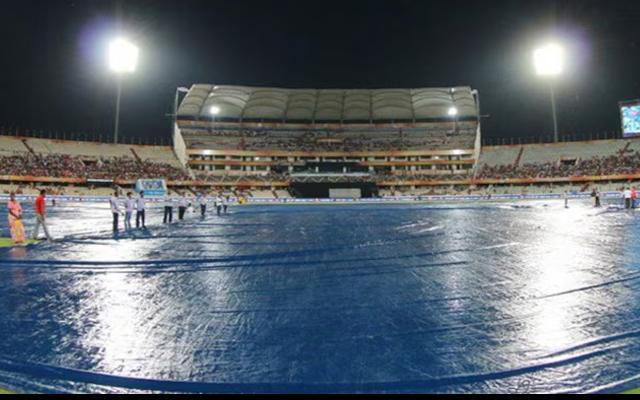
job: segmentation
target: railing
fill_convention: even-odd
[[[34,138],[54,140],[62,140],[79,141],[103,143],[112,143],[112,135],[98,132],[76,132],[56,131],[32,129],[25,129],[17,127],[4,127],[0,126],[0,136],[8,136],[28,138]],[[482,146],[514,145],[531,144],[554,143],[552,134],[547,136],[511,137],[492,137],[482,136]],[[569,142],[598,140],[623,139],[621,132],[598,132],[600,133],[562,134],[558,137],[560,142]],[[139,145],[149,145],[168,146],[172,145],[172,141],[170,137],[158,136],[149,137],[137,136],[124,136],[119,139],[118,144]]]
[[[70,132],[50,131],[30,129],[25,129],[14,127],[0,127],[0,136],[10,136],[24,138],[31,138],[53,140],[63,140],[102,143],[113,143],[113,136],[110,134],[106,134],[95,132]],[[125,136],[118,139],[118,144],[137,145],[172,146],[171,138],[167,137],[159,137]]]
[[[377,186],[469,186],[500,185],[523,185],[560,183],[567,184],[583,184],[607,181],[628,182],[640,180],[640,174],[618,174],[603,176],[579,176],[544,178],[518,178],[496,179],[476,179],[472,178],[456,180],[424,180],[417,178],[412,180],[394,179],[390,176],[388,180],[380,180],[375,182]],[[265,181],[259,180],[213,181],[194,180],[184,181],[167,181],[168,186],[190,187],[188,186],[201,187],[278,187],[287,188],[292,180],[284,177],[279,180],[272,179]],[[0,175],[0,182],[30,183],[75,184],[90,184],[88,178],[69,178],[22,176]],[[135,185],[135,180],[117,179],[108,182],[121,186]]]
[[[535,144],[554,143],[554,139],[552,135],[544,135],[540,136],[518,137],[517,136],[509,137],[482,137],[482,146],[518,145],[531,144]],[[583,133],[559,134],[559,142],[576,142],[585,141],[604,140],[623,139],[621,132],[601,132],[597,133]]]

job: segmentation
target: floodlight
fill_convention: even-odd
[[[123,38],[119,38],[112,41],[109,45],[109,66],[112,71],[118,73],[127,73],[134,72],[137,66],[139,50],[135,45]]]
[[[450,107],[448,110],[447,114],[452,117],[454,117],[458,115],[458,109],[455,107]]]
[[[557,76],[563,72],[564,62],[564,51],[558,44],[549,44],[535,50],[533,54],[534,65],[536,70],[536,73],[541,76]]]
[[[550,78],[558,76],[563,72],[565,53],[563,48],[557,44],[551,43],[534,50],[533,57],[534,65],[537,75]],[[559,138],[558,131],[558,123],[557,119],[553,79],[547,79],[548,82],[552,108],[554,131],[554,141],[558,142]]]
[[[211,115],[218,115],[220,112],[220,107],[214,105],[213,107],[212,105],[209,111]]]

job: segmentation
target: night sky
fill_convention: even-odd
[[[121,136],[169,139],[171,122],[166,114],[171,112],[175,87],[201,83],[274,86],[297,88],[349,88],[424,87],[468,85],[480,91],[484,137],[524,137],[551,134],[552,125],[547,85],[535,76],[530,55],[535,46],[553,37],[563,44],[569,53],[567,69],[557,86],[561,133],[588,133],[621,131],[617,102],[640,97],[640,0],[575,1],[527,0],[430,1],[389,0],[255,1],[245,0],[115,1],[1,0],[0,25],[3,41],[0,86],[0,126],[48,131],[87,132],[111,135],[115,105],[115,80],[106,67],[106,43],[116,34],[118,27],[142,49],[137,73],[124,80]]]

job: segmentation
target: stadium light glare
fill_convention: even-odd
[[[458,109],[455,107],[450,107],[447,112],[450,117],[454,117],[458,115]]]
[[[117,38],[110,42],[109,47],[109,66],[112,71],[118,73],[130,73],[136,70],[137,66],[139,51],[138,47],[125,39],[121,38]]]
[[[549,78],[548,80],[552,110],[554,134],[554,142],[558,142],[559,140],[557,115],[554,85],[555,79],[550,79],[561,75],[564,69],[564,49],[559,45],[555,43],[549,43],[533,51],[533,60],[535,69],[538,76]]]
[[[563,72],[564,66],[564,51],[562,47],[556,44],[552,43],[539,48],[534,51],[533,55],[534,65],[537,75],[542,76],[558,76]]]
[[[114,143],[118,143],[119,127],[119,120],[122,85],[122,75],[126,73],[131,73],[135,71],[137,67],[139,48],[124,38],[116,38],[109,43],[108,53],[109,69],[117,75],[117,91],[116,108],[114,134]]]
[[[220,112],[220,107],[216,106],[211,106],[210,110],[209,111],[211,115],[215,116],[219,114]]]

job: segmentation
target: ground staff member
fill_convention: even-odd
[[[145,206],[144,191],[140,191],[140,195],[136,201],[136,228],[140,228],[140,222],[142,222],[142,227],[146,229],[145,220]]]
[[[36,224],[33,235],[33,240],[37,240],[40,226],[42,225],[47,240],[52,240],[52,239],[49,233],[46,221],[46,190],[41,190],[40,193],[35,202]]]
[[[631,191],[629,188],[625,188],[623,192],[624,204],[624,205],[626,209],[630,209],[631,207],[632,192]]]
[[[200,209],[201,213],[201,217],[203,217],[204,218],[206,214],[207,202],[207,198],[206,194],[201,194],[199,198]]]
[[[222,202],[223,207],[223,211],[226,215],[228,207],[228,205],[229,201],[230,203],[230,199],[228,195],[226,198],[223,198]]]
[[[132,192],[128,192],[127,195],[126,204],[125,225],[125,229],[129,231],[132,227],[131,226],[131,220],[136,200],[132,197]]]
[[[215,200],[215,204],[217,215],[220,216],[222,208],[222,203],[223,201],[221,197],[219,196],[217,196]]]
[[[113,217],[113,232],[116,233],[118,232],[119,218],[119,216],[121,213],[118,197],[118,191],[116,190],[112,196],[111,196],[109,201],[111,210]]]
[[[179,220],[183,220],[186,211],[188,206],[189,206],[188,201],[186,197],[186,194],[183,193],[179,201],[179,209],[178,207],[179,213]]]
[[[170,223],[172,222],[173,214],[173,201],[169,196],[165,195],[164,208],[164,214],[163,223]]]

